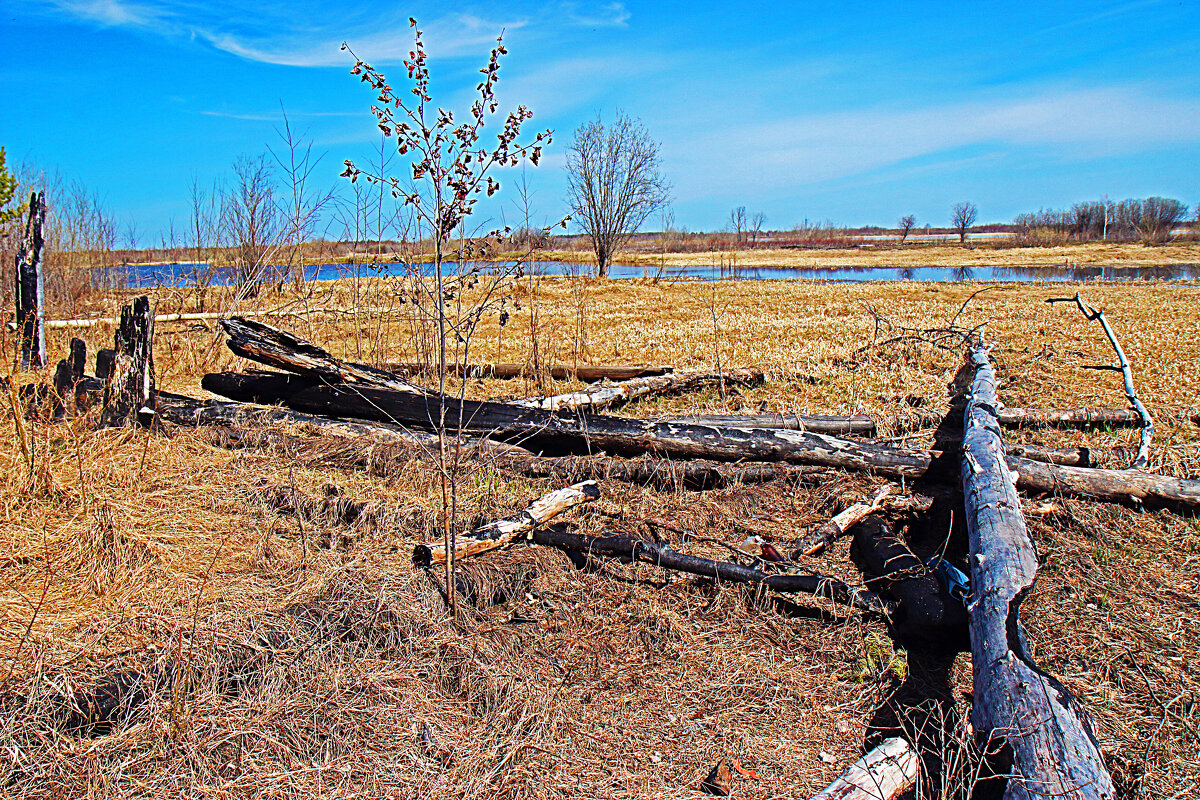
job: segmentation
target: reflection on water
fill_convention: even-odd
[[[825,268],[727,267],[699,265],[666,268],[661,274],[662,279],[737,280],[803,280],[829,282],[896,281],[933,282],[956,282],[967,281],[1035,283],[1151,280],[1155,281],[1200,280],[1200,264],[1178,264],[1166,266],[1131,267],[1127,266],[994,266],[948,267],[924,266],[908,267],[868,266]],[[390,277],[410,275],[418,270],[428,276],[431,264],[325,264],[306,267],[307,280],[330,280],[358,276]],[[137,265],[129,267],[128,281],[131,287],[184,286],[194,283],[197,271],[206,269],[204,264],[181,263],[177,264]],[[545,276],[576,276],[589,273],[590,268],[584,265],[542,261],[527,264],[526,271]],[[638,279],[655,274],[658,268],[626,265],[612,265],[609,276],[615,279]],[[226,270],[218,270],[212,283],[222,285],[229,283],[230,275]],[[511,269],[513,262],[500,262],[491,269]],[[457,272],[458,264],[448,263],[446,268],[449,273]],[[283,279],[276,274],[268,277],[267,281]]]

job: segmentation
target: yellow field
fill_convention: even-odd
[[[8,415],[0,456],[4,485],[0,519],[0,706],[0,784],[10,797],[691,797],[718,757],[733,758],[758,778],[735,775],[735,797],[808,796],[829,782],[879,734],[923,725],[922,746],[947,756],[960,753],[971,673],[969,654],[939,655],[927,646],[898,651],[885,626],[800,597],[796,607],[773,606],[751,592],[618,563],[577,571],[561,554],[524,548],[481,558],[472,569],[498,585],[525,569],[534,577],[509,600],[450,621],[434,585],[409,562],[412,545],[429,539],[440,495],[429,454],[400,447],[373,449],[364,469],[348,446],[297,428],[252,441],[228,431],[94,430],[95,416],[48,425]],[[511,317],[504,328],[488,313],[471,338],[470,360],[573,363],[762,367],[769,381],[722,396],[717,389],[633,403],[619,414],[773,410],[876,414],[888,435],[919,414],[946,409],[962,347],[914,330],[979,328],[993,345],[1004,401],[1012,407],[1125,406],[1118,375],[1081,369],[1113,358],[1098,326],[1046,297],[1077,290],[1106,311],[1133,364],[1141,395],[1159,419],[1153,469],[1200,479],[1200,429],[1186,418],[1200,402],[1200,289],[1183,285],[999,286],[898,284],[818,285],[791,282],[658,283],[527,279],[501,288]],[[1029,516],[1043,568],[1023,614],[1036,657],[1088,706],[1113,777],[1128,795],[1196,797],[1196,657],[1200,643],[1195,587],[1200,580],[1200,524],[1177,515],[1063,499],[1048,514]],[[603,498],[577,519],[585,530],[648,535],[651,518],[730,544],[765,528],[783,541],[875,490],[881,480],[850,474],[810,486],[744,486],[703,493],[665,492],[603,480]],[[263,292],[252,307],[296,312],[272,321],[349,359],[371,363],[420,359],[420,330],[400,285],[373,279]],[[154,352],[161,388],[196,395],[204,372],[248,366],[227,352],[212,322],[160,324]],[[935,248],[873,252],[870,261],[950,259],[1193,260],[1193,249],[1079,247],[1067,252]],[[461,480],[461,526],[511,512],[553,486],[481,463]],[[151,675],[137,712],[111,730],[70,731],[70,705],[120,674]],[[329,486],[379,512],[357,524],[280,514],[263,497],[276,487],[320,497]],[[1054,445],[1131,445],[1135,431],[1012,432],[1012,441]],[[836,264],[863,254],[751,251],[738,264]],[[810,567],[857,583],[863,580],[843,540]],[[536,380],[469,381],[470,397],[522,396],[539,390]],[[920,797],[950,797],[970,776],[950,768],[923,779]],[[197,310],[193,291],[159,290],[158,313]],[[84,297],[70,314],[111,316],[122,296]],[[726,550],[659,529],[677,548],[724,559]],[[112,342],[111,326],[83,329],[90,353]],[[52,330],[49,352],[64,355],[69,331]],[[929,441],[927,433],[903,436],[915,447]]]

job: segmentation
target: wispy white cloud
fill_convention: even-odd
[[[200,114],[206,116],[258,122],[282,122],[283,112],[277,111],[272,113],[252,112],[231,112],[220,110],[200,110]],[[363,116],[362,112],[287,112],[288,118],[358,118]]]
[[[288,66],[309,67],[347,66],[351,58],[340,49],[342,41],[349,41],[359,55],[377,65],[399,62],[410,52],[413,39],[407,13],[393,12],[383,15],[339,7],[336,14],[323,9],[303,9],[290,5],[274,7],[269,4],[256,7],[251,15],[242,6],[226,2],[195,2],[191,0],[42,0],[44,4],[80,21],[105,27],[118,27],[168,37],[197,38],[222,51],[251,61]],[[452,57],[475,52],[492,43],[502,30],[512,31],[525,26],[528,20],[515,15],[504,19],[489,19],[476,14],[459,13],[437,15],[422,23],[427,48],[440,57]],[[335,37],[328,34],[330,30],[339,31]]]
[[[615,2],[583,5],[577,2],[562,2],[561,7],[561,12],[563,16],[570,24],[587,27],[623,27],[627,25],[632,15],[623,2]]]
[[[359,30],[344,37],[329,38],[310,32],[278,32],[268,36],[240,34],[216,30],[196,30],[197,34],[219,49],[249,60],[279,65],[305,67],[346,66],[353,61],[341,48],[345,40],[361,58],[373,64],[380,65],[399,62],[407,56],[413,45],[413,34],[406,20],[389,25],[377,26],[373,31]],[[422,26],[427,49],[441,57],[453,57],[469,53],[473,54],[494,42],[500,31],[518,29],[526,24],[524,20],[517,19],[504,22],[491,22],[469,15],[455,15]]]
[[[948,158],[960,158],[964,148],[1029,148],[1059,159],[1089,159],[1200,141],[1200,100],[1163,98],[1137,86],[1047,90],[1030,97],[996,97],[909,109],[869,109],[817,115],[797,115],[767,123],[721,125],[687,143],[686,149],[673,148],[675,165],[684,175],[694,174],[707,184],[713,179],[705,167],[711,153],[720,151],[723,179],[743,187],[792,186],[836,180],[943,154]]]
[[[61,10],[80,19],[109,27],[160,28],[167,22],[168,13],[161,6],[139,4],[125,0],[52,0],[53,4]]]

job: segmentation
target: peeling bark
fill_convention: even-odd
[[[974,674],[973,723],[978,736],[986,742],[1002,740],[1013,761],[1004,796],[1009,799],[1078,797],[1110,800],[1116,796],[1094,735],[1079,706],[1064,685],[1037,667],[1029,651],[1019,616],[1020,602],[1033,586],[1039,562],[1025,523],[1013,473],[1005,462],[998,418],[995,373],[983,346],[970,354],[976,368],[964,419],[962,477],[970,546],[972,590],[970,631]]]

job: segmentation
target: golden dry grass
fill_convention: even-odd
[[[951,244],[894,246],[888,245],[841,249],[780,249],[764,248],[732,252],[640,254],[630,256],[628,263],[654,265],[664,262],[669,267],[703,264],[731,263],[744,268],[758,267],[829,268],[860,266],[897,267],[937,266],[942,267],[977,267],[1000,266],[1028,267],[1099,266],[1151,266],[1177,264],[1194,264],[1200,261],[1200,247],[1194,242],[1180,242],[1157,246],[1121,243],[1093,242],[1053,246],[1024,247],[981,244],[965,247]]]
[[[735,758],[761,778],[735,777],[737,797],[808,796],[859,755],[870,725],[961,716],[970,686],[970,658],[938,659],[914,648],[906,682],[884,669],[860,670],[886,630],[826,604],[798,602],[829,617],[786,614],[747,591],[674,577],[644,565],[578,571],[559,554],[521,551],[501,556],[536,573],[527,593],[450,623],[435,587],[408,565],[412,544],[427,539],[438,492],[427,456],[399,449],[377,470],[350,469],[323,441],[297,430],[295,447],[226,447],[210,432],[97,431],[86,420],[31,424],[32,460],[11,435],[0,446],[0,671],[1,676],[0,785],[12,797],[698,797],[697,784],[721,755]],[[768,410],[874,414],[893,427],[915,413],[905,398],[923,398],[924,410],[943,410],[962,354],[915,340],[884,344],[897,330],[877,329],[871,306],[893,326],[944,327],[978,286],[646,283],[544,280],[507,289],[522,305],[503,330],[486,318],[472,343],[479,361],[524,361],[536,346],[546,361],[761,366],[775,379],[721,398],[717,390],[638,402],[621,413]],[[1037,658],[1086,702],[1124,797],[1196,797],[1196,655],[1200,650],[1200,524],[1171,514],[1062,500],[1053,515],[1030,517],[1044,567],[1024,617]],[[1007,285],[976,296],[957,319],[961,327],[987,326],[1009,406],[1125,405],[1116,375],[1081,370],[1112,356],[1098,329],[1072,308],[1042,302],[1062,289]],[[1106,310],[1134,365],[1142,395],[1160,417],[1155,467],[1181,476],[1200,477],[1200,430],[1183,415],[1200,397],[1200,294],[1194,286],[1083,286],[1087,299]],[[604,481],[604,498],[577,519],[584,529],[647,533],[641,521],[652,516],[732,544],[766,525],[784,538],[874,490],[875,478],[848,476],[809,487],[745,486],[705,493],[667,493]],[[257,307],[360,309],[285,318],[278,323],[355,361],[405,361],[420,355],[394,285],[311,285],[304,296],[264,292]],[[217,341],[212,323],[160,325],[155,354],[162,387],[195,394],[204,371],[241,366]],[[70,702],[113,674],[148,674],[145,706],[111,730],[70,731]],[[391,510],[380,525],[278,515],[261,496],[276,486],[317,495],[332,483],[346,496]],[[551,486],[483,467],[461,486],[464,523],[512,511]],[[1013,433],[1028,443],[1131,444],[1130,431]],[[468,396],[497,397],[534,391],[531,381],[467,381]],[[812,567],[860,582],[843,540]],[[160,290],[158,311],[195,311],[194,296],[186,290]],[[111,342],[111,328],[85,329],[90,352]],[[112,314],[118,297],[88,298],[96,316]],[[67,332],[51,331],[50,352],[65,353]],[[686,542],[690,551],[718,556],[721,549]]]

